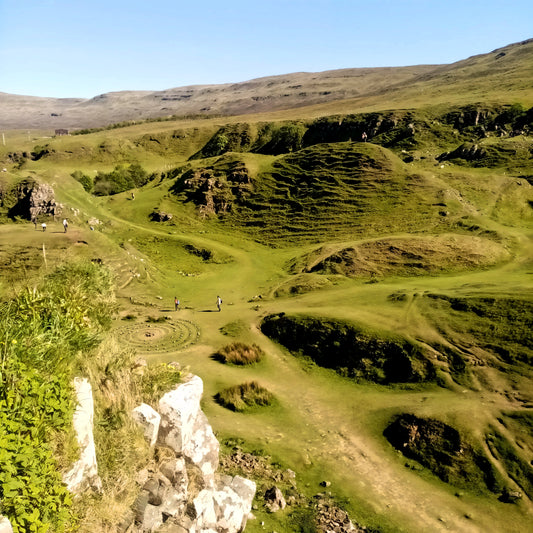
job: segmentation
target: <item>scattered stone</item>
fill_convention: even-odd
[[[173,216],[172,214],[158,211],[153,211],[150,215],[150,219],[153,221],[159,222],[163,222],[172,220]]]
[[[278,487],[274,486],[265,492],[264,496],[265,504],[269,512],[274,513],[286,507],[286,502],[284,497],[281,491]]]

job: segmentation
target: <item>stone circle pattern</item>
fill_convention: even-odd
[[[135,323],[121,326],[115,330],[115,335],[118,340],[128,346],[135,349],[138,353],[167,353],[181,350],[193,344],[198,340],[200,333],[198,326],[190,321],[182,319],[177,319],[172,322],[164,323]]]

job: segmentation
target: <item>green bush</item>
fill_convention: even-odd
[[[79,182],[80,182],[83,187],[85,191],[90,192],[92,191],[93,185],[93,181],[91,177],[83,173],[79,170],[76,170],[70,175]]]
[[[109,195],[113,195],[118,193],[145,185],[151,178],[139,163],[133,163],[128,167],[117,165],[111,173],[98,172],[94,180],[93,194],[98,196]]]
[[[87,358],[91,348],[97,344],[99,335],[110,323],[110,314],[112,310],[111,281],[108,271],[90,262],[60,267],[35,288],[22,291],[17,297],[0,305],[0,499],[2,503],[1,513],[9,518],[16,533],[30,532],[73,531],[75,520],[70,509],[71,497],[62,481],[58,463],[69,463],[72,457],[54,457],[54,443],[63,441],[68,443],[62,453],[66,456],[72,453],[71,435],[74,404],[71,382],[80,359]]]
[[[247,345],[241,342],[236,342],[222,347],[219,351],[214,354],[214,358],[224,363],[229,363],[239,365],[243,365],[252,364],[260,361],[265,354],[257,344]]]
[[[231,410],[241,412],[249,408],[271,405],[275,397],[266,389],[260,386],[257,382],[253,381],[227,388],[215,395],[215,400],[221,405]]]

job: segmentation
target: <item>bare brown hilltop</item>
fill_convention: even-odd
[[[424,65],[401,67],[361,68],[333,70],[316,73],[303,72],[260,78],[234,84],[197,85],[174,88],[161,91],[126,91],[106,93],[90,99],[66,98],[62,99],[15,95],[0,92],[0,129],[40,128],[64,128],[73,129],[98,127],[122,121],[171,116],[198,115],[237,115],[285,110],[310,106],[323,106],[324,113],[335,112],[335,102],[345,101],[352,109],[357,109],[358,104],[387,106],[388,102],[396,104],[406,101],[412,106],[416,98],[447,103],[460,93],[462,97],[480,101],[491,97],[491,91],[513,90],[514,95],[528,95],[531,91],[533,71],[533,38],[448,65]]]

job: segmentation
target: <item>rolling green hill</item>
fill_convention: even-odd
[[[42,275],[77,258],[112,270],[118,307],[111,330],[122,347],[147,360],[149,368],[175,360],[204,379],[204,408],[224,448],[224,470],[255,478],[261,487],[247,531],[316,531],[324,497],[348,512],[352,520],[372,531],[392,532],[445,531],[528,531],[533,509],[532,357],[533,181],[533,41],[526,41],[447,66],[323,73],[319,76],[296,74],[222,87],[193,88],[163,93],[170,103],[187,102],[186,113],[202,112],[191,104],[216,94],[221,106],[204,112],[220,115],[123,124],[56,138],[43,131],[7,131],[0,155],[0,294],[5,302],[35,286]],[[147,103],[143,117],[153,116],[153,93],[112,95],[89,102],[65,102],[64,118],[75,117],[80,128],[140,117],[128,114],[137,97]],[[125,406],[109,400],[110,391],[120,387],[122,351],[110,352],[96,386],[111,403],[97,412],[97,427],[121,432]],[[137,486],[122,487],[112,465],[121,460],[99,443],[107,470],[105,501],[116,517],[124,513]],[[80,532],[115,526],[106,509],[93,500],[77,526]],[[38,205],[57,214],[40,213],[32,225],[28,208],[33,184],[50,185],[55,196]],[[278,482],[290,501],[285,510],[272,515],[264,508],[263,491]],[[247,399],[227,400],[231,392],[248,390],[251,382],[269,401],[231,410]],[[255,456],[254,468],[232,459],[245,451]],[[346,84],[315,100],[342,76]],[[240,364],[252,350],[262,355],[252,364]],[[226,361],[219,353],[237,354],[237,364]],[[94,121],[84,122],[82,111],[92,110]],[[63,217],[70,219],[67,233],[60,224]],[[174,296],[180,297],[180,311],[174,311]],[[291,482],[281,474],[293,470]],[[224,300],[218,313],[217,294]]]

